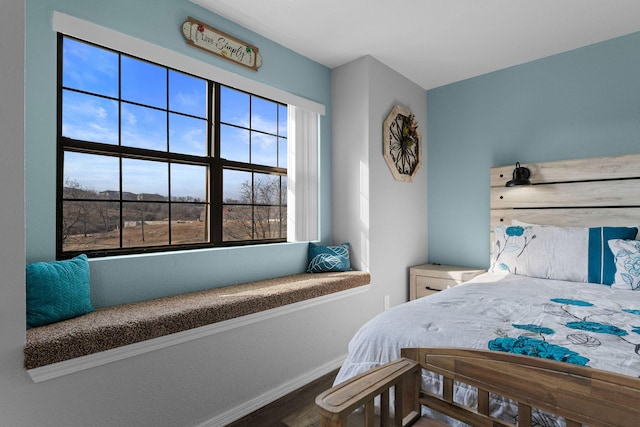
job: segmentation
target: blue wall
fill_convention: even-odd
[[[70,0],[27,0],[26,23],[26,126],[25,147],[26,169],[26,262],[55,259],[56,108],[56,35],[52,28],[53,10],[61,12],[152,43],[215,66],[326,105],[326,115],[321,119],[320,138],[321,179],[320,184],[320,240],[329,241],[331,236],[331,73],[329,69],[214,14],[187,0],[118,0],[102,1]],[[108,305],[287,274],[302,272],[306,263],[306,244],[298,243],[195,251],[97,259],[91,262],[92,300],[98,306]],[[259,47],[264,63],[257,73],[187,46],[181,34],[181,25],[189,15]]]
[[[500,165],[639,152],[640,142],[640,33],[638,33],[431,90],[427,94],[428,255],[430,261],[475,266],[487,266],[489,257],[489,167]],[[152,0],[93,2],[78,0],[27,0],[26,39],[26,242],[28,262],[53,259],[55,255],[55,101],[56,37],[51,28],[52,13],[56,10],[156,44],[213,65],[324,104],[328,109],[321,122],[321,239],[327,243],[331,237],[331,71],[326,68],[206,10],[187,0]],[[92,260],[93,300],[98,306],[241,282],[300,271],[306,261],[306,246],[302,244],[283,244],[242,248],[220,249]],[[192,16],[259,46],[265,65],[256,73],[186,46],[178,29],[187,16]]]
[[[640,32],[427,91],[428,252],[430,262],[486,267],[489,263],[489,169],[493,167],[521,163],[626,154],[640,152]]]

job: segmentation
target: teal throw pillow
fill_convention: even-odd
[[[94,311],[90,301],[90,276],[87,256],[83,254],[69,260],[49,262],[38,262],[26,265],[26,296],[27,328],[40,326],[76,317]]]
[[[307,273],[352,271],[350,263],[349,252],[349,243],[345,243],[335,246],[321,246],[310,242],[308,249],[308,262]]]

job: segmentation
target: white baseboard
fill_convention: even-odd
[[[195,427],[223,427],[269,404],[309,383],[334,370],[340,367],[346,358],[346,354],[294,379],[253,399],[227,411]]]

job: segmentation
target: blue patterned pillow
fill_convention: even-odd
[[[614,256],[607,243],[612,239],[635,239],[638,227],[594,227],[590,228],[572,227],[561,227],[541,225],[520,224],[516,225],[496,225],[495,230],[495,238],[491,271],[504,271],[527,276],[578,282],[586,282],[610,285],[614,283],[615,267]]]
[[[335,246],[321,246],[310,242],[308,249],[308,262],[307,273],[330,272],[351,271],[349,252],[349,243],[345,243]]]
[[[94,311],[90,301],[90,286],[89,282],[90,276],[87,256],[83,254],[69,260],[50,262],[36,262],[26,266],[26,296],[27,328],[45,325],[75,317]]]
[[[618,289],[635,290],[640,290],[640,241],[634,240],[629,240],[615,239],[608,242],[613,254],[616,268],[615,279],[612,288]]]

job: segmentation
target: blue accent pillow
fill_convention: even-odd
[[[611,287],[615,289],[640,290],[640,241],[633,240],[611,239],[608,243],[614,257],[616,270],[615,275],[615,280]]]
[[[308,262],[307,273],[331,272],[351,271],[349,252],[349,243],[345,243],[335,246],[321,246],[310,242],[308,249]]]
[[[611,285],[615,282],[616,266],[613,253],[608,244],[610,240],[624,239],[629,240],[635,239],[638,229],[635,227],[595,227],[589,229],[589,252],[588,269],[588,282]]]
[[[76,317],[94,311],[90,301],[90,275],[88,261],[86,254],[82,254],[72,259],[52,262],[38,262],[26,265],[26,296],[27,328],[40,326]]]

